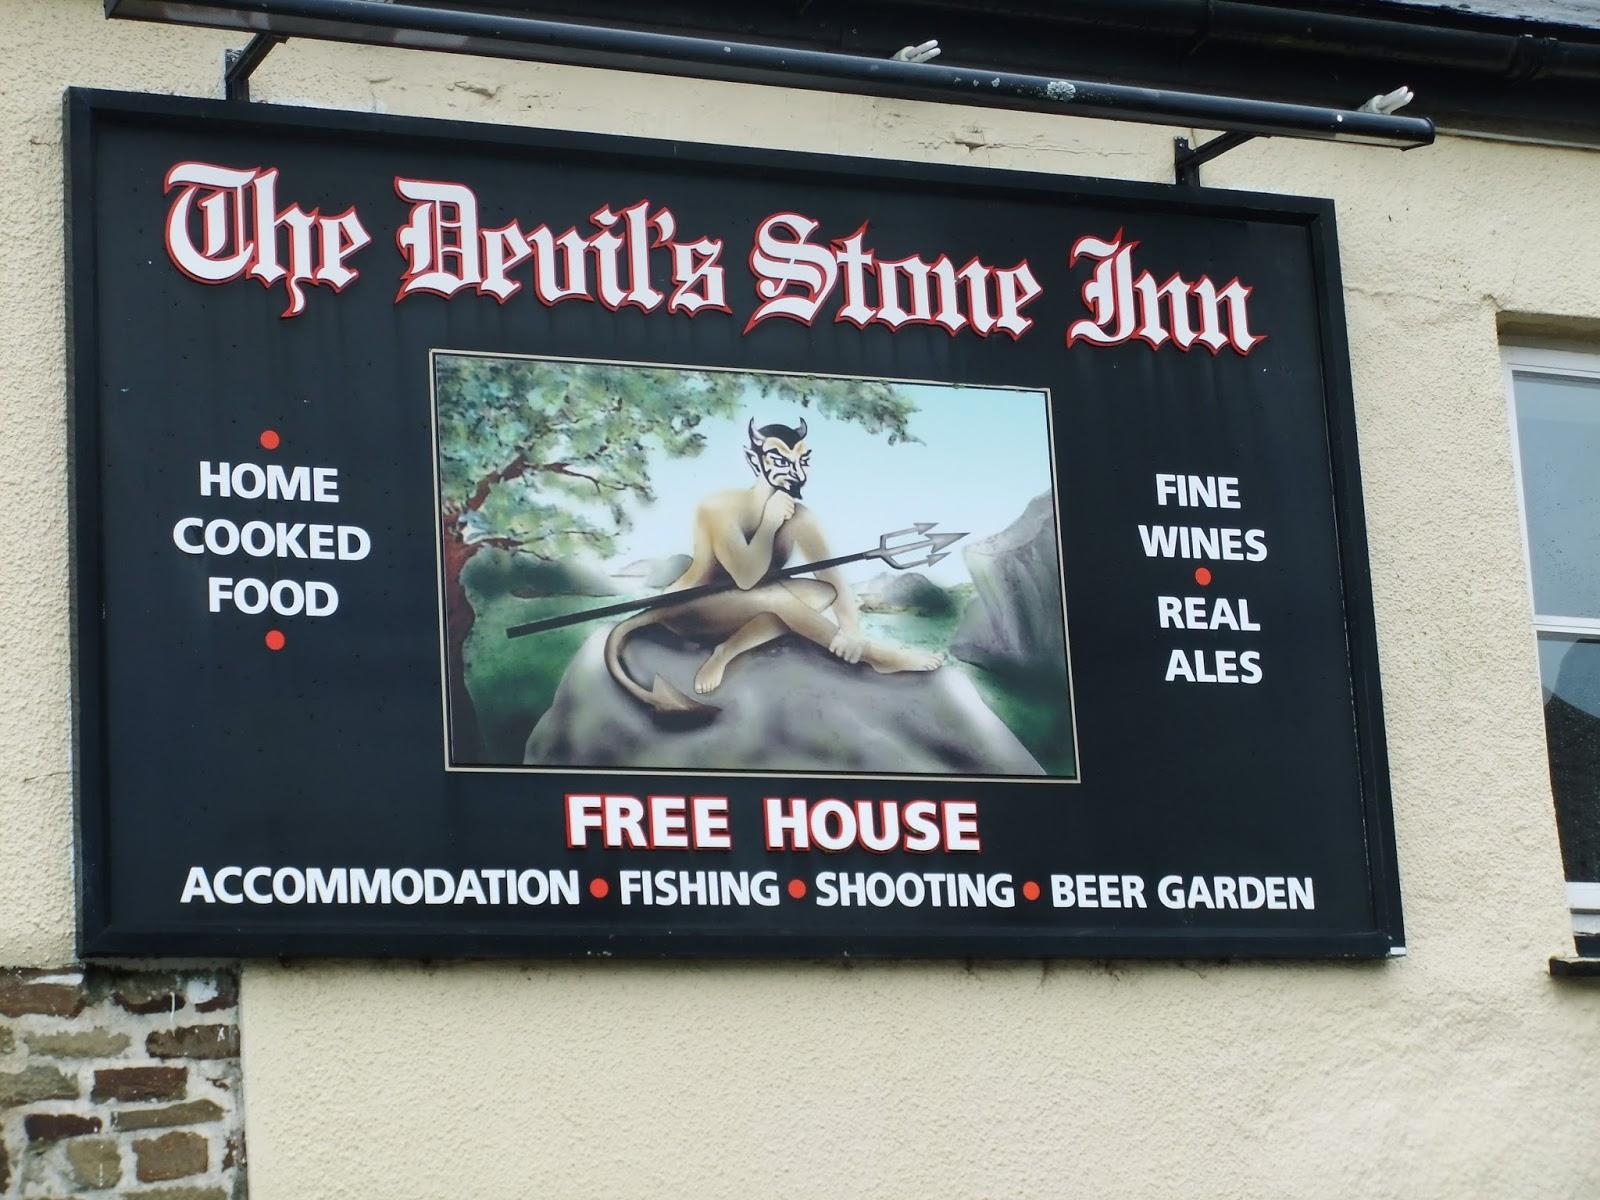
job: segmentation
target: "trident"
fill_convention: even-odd
[[[877,547],[854,553],[797,565],[772,572],[763,579],[763,583],[870,559],[880,560],[897,571],[936,564],[948,556],[946,548],[968,535],[964,532],[933,533],[937,522],[919,522],[908,528],[881,535]],[[631,612],[683,603],[736,588],[732,581],[728,580],[617,603],[579,612],[554,616],[507,628],[506,637],[514,638]],[[923,558],[908,557],[925,551]]]

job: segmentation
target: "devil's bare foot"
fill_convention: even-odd
[[[721,684],[729,659],[718,650],[713,652],[707,660],[698,670],[694,679],[694,689],[697,694],[707,694],[717,689]]]
[[[862,654],[862,661],[881,673],[932,671],[942,666],[944,662],[944,655],[884,644],[870,642]]]

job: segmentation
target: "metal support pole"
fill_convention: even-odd
[[[1199,166],[1253,139],[1256,135],[1247,133],[1229,132],[1212,139],[1197,147],[1191,147],[1187,138],[1181,137],[1175,139],[1174,163],[1176,182],[1188,186],[1200,186]]]
[[[257,33],[243,49],[224,51],[223,91],[226,99],[234,101],[248,102],[250,98],[249,80],[256,68],[262,63],[273,48],[287,40],[285,35]]]
[[[111,16],[264,31],[280,35],[393,46],[942,103],[1025,110],[1070,116],[1412,148],[1433,142],[1433,125],[1427,119],[960,67],[516,17],[499,13],[360,0],[105,0]]]

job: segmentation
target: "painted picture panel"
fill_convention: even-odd
[[[434,356],[450,757],[453,766],[1073,779],[1076,773],[1048,396],[1044,391],[437,352]]]

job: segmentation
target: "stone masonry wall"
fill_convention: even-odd
[[[78,1195],[133,1200],[241,1200],[247,1194],[237,1019],[238,977],[234,970],[130,971],[91,966],[54,969],[0,968],[0,1198],[57,1198]]]

